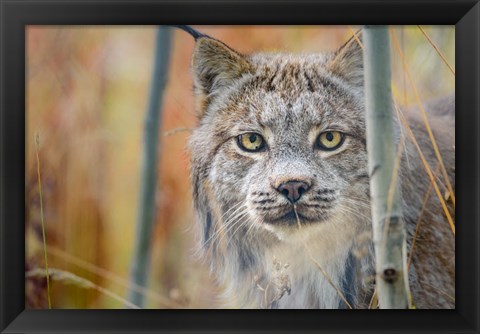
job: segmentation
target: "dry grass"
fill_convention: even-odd
[[[77,257],[71,255],[55,247],[49,247],[48,252],[52,255],[58,257],[79,268],[89,271],[97,276],[116,284],[126,289],[135,291],[152,300],[166,308],[171,308],[173,309],[185,307],[185,306],[156,292],[134,283],[110,271],[85,261]]]
[[[433,147],[437,158],[440,165],[441,170],[449,191],[451,195],[451,199],[454,206],[455,206],[455,197],[451,183],[447,174],[446,169],[444,165],[442,156],[440,152],[425,111],[422,100],[419,93],[417,86],[414,82],[409,68],[406,62],[403,62],[404,66],[404,70],[410,84],[413,90],[415,97],[417,103],[422,117],[424,121],[425,126]],[[395,34],[391,30],[391,34],[392,40],[394,45],[397,50],[398,54],[402,60],[405,58]],[[449,218],[449,222],[451,221]]]
[[[443,54],[425,31],[419,24],[418,27],[419,29],[438,54],[446,65],[447,65],[449,69],[455,77],[455,71]]]
[[[43,278],[47,277],[47,281],[50,276],[54,280],[60,282],[64,284],[71,284],[84,289],[93,289],[115,300],[120,302],[129,308],[134,309],[140,309],[139,307],[133,304],[127,300],[108,290],[86,279],[67,271],[62,270],[54,268],[50,268],[50,274],[46,274],[44,270],[39,268],[35,268],[25,273],[25,279],[36,279]]]

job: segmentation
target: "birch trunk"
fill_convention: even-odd
[[[367,26],[364,30],[364,52],[366,119],[368,161],[370,178],[370,188],[372,208],[373,229],[376,263],[376,286],[380,309],[404,309],[408,307],[408,281],[406,269],[406,238],[405,225],[402,216],[400,201],[400,194],[397,184],[398,173],[395,172],[396,148],[394,137],[391,91],[391,83],[389,41],[387,26]]]
[[[157,182],[157,172],[158,160],[157,156],[159,141],[159,129],[161,126],[161,109],[163,98],[163,93],[166,85],[170,53],[171,37],[171,32],[169,27],[162,26],[158,28],[156,35],[156,49],[155,49],[153,70],[149,96],[149,101],[144,128],[144,141],[141,171],[141,185],[138,208],[134,253],[132,258],[130,278],[132,283],[141,286],[146,286],[149,270],[152,231],[155,213],[155,193]],[[144,304],[144,296],[137,291],[130,290],[129,293],[129,301],[142,308]]]

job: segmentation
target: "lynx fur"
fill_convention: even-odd
[[[365,132],[362,50],[353,38],[334,52],[323,54],[304,54],[262,53],[243,55],[216,39],[199,33],[196,39],[192,62],[198,124],[189,141],[191,156],[191,178],[197,225],[199,229],[199,251],[210,267],[212,274],[224,291],[222,299],[226,307],[245,308],[368,308],[374,287],[374,255],[372,241],[369,184]],[[410,138],[406,136],[399,177],[402,196],[402,208],[407,228],[409,249],[417,224],[420,224],[409,274],[409,281],[414,305],[418,308],[455,308],[455,240],[437,196],[432,189],[417,149]],[[426,106],[427,115],[453,187],[455,179],[454,163],[455,127],[454,97],[448,97]],[[404,113],[428,163],[434,172],[439,165],[419,110],[406,110]],[[336,150],[323,150],[316,147],[319,135],[327,131],[336,131],[343,134],[343,142]],[[263,149],[254,152],[243,150],[238,136],[256,134],[248,140],[263,138]],[[396,141],[402,140],[400,123],[396,121]],[[431,193],[422,211],[422,206],[427,192]],[[450,213],[454,214],[454,209],[448,200]]]

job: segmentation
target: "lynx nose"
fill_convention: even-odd
[[[305,182],[301,181],[288,181],[286,182],[281,184],[277,189],[280,193],[284,195],[291,203],[294,203],[298,201],[301,197],[310,187],[310,185]]]

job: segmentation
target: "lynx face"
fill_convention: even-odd
[[[350,42],[332,54],[303,56],[258,54],[250,56],[242,56],[219,41],[209,38],[202,38],[197,43],[193,61],[200,125],[191,138],[192,170],[197,210],[206,211],[227,228],[237,221],[249,228],[262,228],[281,236],[297,230],[298,222],[306,226],[317,224],[338,224],[347,216],[360,216],[368,206],[368,181],[362,93],[362,65],[361,50],[355,41]]]
[[[225,304],[235,307],[258,308],[327,308],[368,308],[374,289],[374,250],[371,229],[371,219],[364,118],[362,50],[353,39],[335,52],[316,55],[258,54],[243,56],[219,41],[198,33],[192,62],[199,124],[190,138],[192,187],[197,220],[196,224],[200,229],[200,249],[204,259],[210,264],[212,274],[224,288]],[[455,291],[454,256],[454,239],[439,203],[431,196],[420,232],[409,278],[416,306],[427,308],[453,308],[455,303],[439,294],[437,288],[443,289],[453,296]],[[427,177],[418,177],[423,165],[415,147],[406,142],[404,157],[399,173],[402,190],[402,208],[409,236],[416,233],[418,217],[429,182]],[[432,107],[429,116],[449,167],[454,165],[454,98]],[[421,119],[413,113],[410,121],[416,136],[432,165],[437,162]],[[399,141],[399,125],[395,124],[396,137]],[[454,181],[454,169],[449,170]]]

